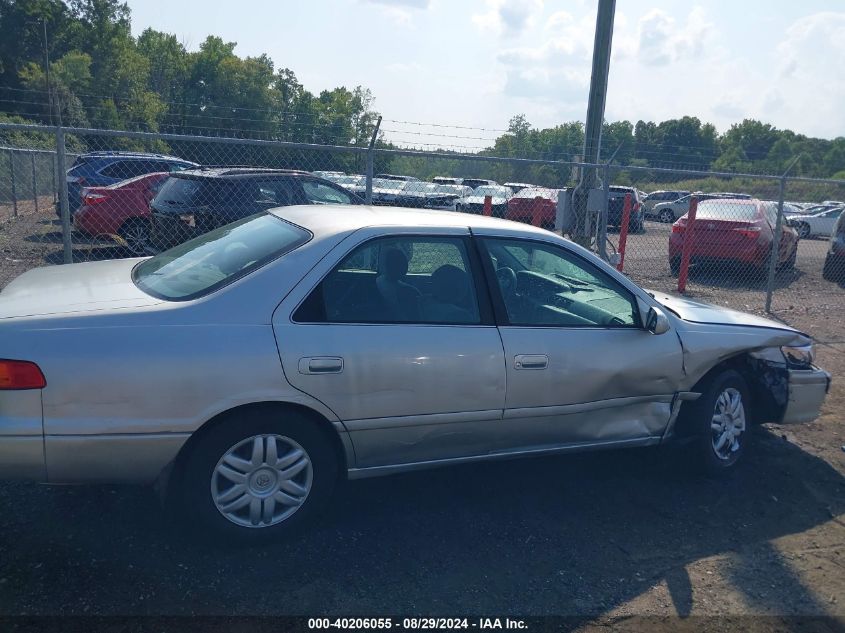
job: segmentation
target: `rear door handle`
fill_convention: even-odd
[[[344,363],[342,358],[338,357],[306,357],[299,360],[298,369],[300,374],[317,374],[342,373]]]
[[[546,369],[548,365],[548,356],[544,355],[527,355],[516,355],[514,358],[514,368],[517,370],[539,370]]]

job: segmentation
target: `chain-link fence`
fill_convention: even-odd
[[[164,249],[262,209],[294,204],[359,204],[392,205],[438,212],[461,211],[495,216],[560,230],[568,209],[574,211],[575,223],[565,228],[574,238],[616,263],[641,286],[661,292],[684,292],[694,298],[750,311],[784,313],[812,310],[840,320],[845,296],[828,257],[845,197],[845,182],[783,176],[735,174],[637,166],[587,165],[574,160],[543,160],[390,148],[373,145],[332,146],[260,140],[0,124],[0,287],[28,268],[43,265],[145,255]]]

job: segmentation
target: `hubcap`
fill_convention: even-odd
[[[662,221],[662,222],[666,223],[670,222],[674,220],[674,216],[671,212],[667,211],[663,211],[660,216]]]
[[[731,387],[724,390],[717,399],[711,423],[711,429],[712,445],[714,452],[719,459],[728,460],[740,449],[740,439],[746,428],[746,421],[741,392]]]
[[[246,439],[231,447],[219,460],[212,474],[211,483],[211,493],[214,504],[224,517],[240,526],[257,528],[275,525],[287,519],[303,505],[310,491],[313,479],[313,468],[307,452],[295,440],[279,435],[258,435]]]

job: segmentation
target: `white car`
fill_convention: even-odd
[[[798,231],[799,237],[803,239],[817,236],[826,237],[830,236],[837,221],[845,207],[836,207],[811,215],[804,215],[798,214],[785,216],[792,226]]]

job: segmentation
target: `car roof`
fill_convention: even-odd
[[[321,179],[310,172],[299,170],[278,169],[251,167],[204,167],[206,168],[191,169],[171,174],[175,177],[184,178],[213,178],[240,179],[258,176],[305,176],[316,179]]]
[[[197,164],[174,156],[156,153],[131,152],[125,151],[95,151],[82,154],[81,157],[86,158],[113,158],[117,159],[142,160],[154,159],[176,161],[189,164]]]
[[[297,205],[274,208],[268,211],[276,216],[319,234],[350,232],[367,227],[380,226],[386,227],[429,228],[442,227],[453,228],[501,229],[511,233],[516,230],[527,234],[549,235],[548,231],[527,224],[487,216],[449,211],[436,211],[385,206],[320,205],[316,213],[314,205]]]

